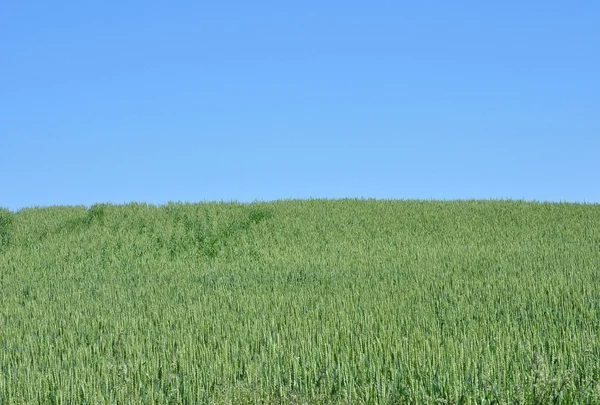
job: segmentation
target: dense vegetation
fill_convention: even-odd
[[[230,203],[173,204],[158,207],[142,204],[36,208],[11,212],[0,209],[0,404],[51,403],[61,404],[208,403],[329,403],[600,404],[600,205],[503,201],[460,201],[301,200],[246,204]]]

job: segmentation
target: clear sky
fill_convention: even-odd
[[[516,199],[600,203],[600,2],[594,1],[307,1],[26,1],[5,1],[0,4],[0,206],[13,210],[33,206],[139,202],[161,204],[171,201],[247,201],[298,198],[487,199]]]

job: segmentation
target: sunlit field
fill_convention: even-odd
[[[418,404],[600,404],[600,205],[509,201],[463,201],[293,200],[250,204],[235,203],[95,205],[91,207],[28,208],[15,213],[0,209],[0,404]]]

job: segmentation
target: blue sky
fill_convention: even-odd
[[[520,199],[546,201],[600,202],[600,24],[599,1],[457,1],[401,2],[397,1],[209,2],[185,1],[172,2],[134,1],[5,1],[0,6],[0,206],[13,210],[33,206],[139,202],[161,204],[171,201],[245,201],[299,198],[489,199]]]

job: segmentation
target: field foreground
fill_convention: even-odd
[[[249,204],[227,203],[173,204],[157,207],[143,204],[34,208],[13,213],[0,209],[0,405],[35,403],[76,404],[236,404],[255,403],[306,404],[336,403],[361,404],[600,404],[600,205],[485,201],[296,200]]]

